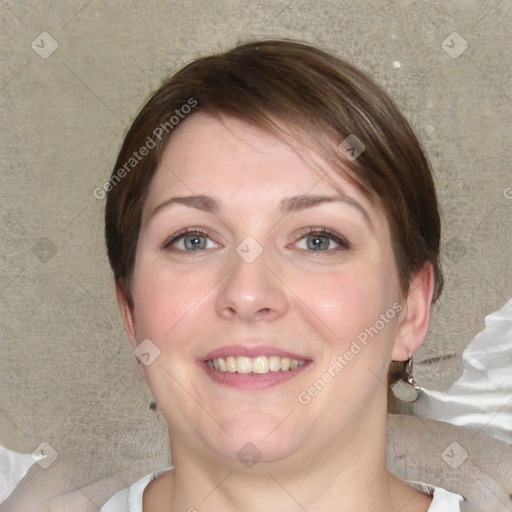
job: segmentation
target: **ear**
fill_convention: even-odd
[[[430,262],[426,262],[418,272],[414,276],[411,282],[399,323],[397,338],[395,342],[392,359],[395,361],[404,361],[408,359],[410,354],[414,354],[422,344],[426,336],[429,327],[430,315],[434,289],[434,275],[433,268]]]
[[[134,308],[130,306],[123,284],[119,280],[116,284],[116,293],[117,301],[127,336],[132,346],[133,351],[137,347],[136,334],[136,321],[134,312]]]

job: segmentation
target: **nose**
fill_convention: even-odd
[[[220,284],[220,288],[216,300],[216,307],[219,315],[230,320],[238,320],[243,322],[272,321],[282,317],[286,312],[289,306],[285,285],[278,276],[277,269],[271,268],[272,264],[267,256],[267,251],[263,250],[256,259],[246,258],[243,252],[243,246],[241,252],[233,251],[230,260],[230,267]],[[251,251],[255,249],[251,246]]]

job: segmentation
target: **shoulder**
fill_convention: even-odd
[[[158,471],[145,476],[137,481],[129,487],[117,493],[101,508],[100,512],[142,512],[143,508],[142,508],[144,492],[151,482],[170,470],[170,468],[164,470]]]

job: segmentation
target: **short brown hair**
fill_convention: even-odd
[[[440,237],[440,218],[431,168],[418,140],[410,126],[386,93],[363,73],[343,60],[310,45],[286,40],[267,40],[241,44],[226,52],[197,59],[166,80],[143,107],[125,136],[108,188],[105,217],[105,231],[108,256],[115,280],[123,285],[128,301],[132,305],[130,285],[143,208],[149,185],[174,126],[169,120],[174,113],[184,112],[183,105],[195,105],[189,116],[202,111],[220,117],[231,116],[251,124],[297,145],[308,146],[322,155],[336,171],[346,173],[386,214],[390,227],[394,254],[402,292],[407,295],[412,276],[427,262],[432,263],[435,279],[434,302],[440,296],[443,280],[439,259]],[[353,135],[365,150],[356,158],[348,158],[339,144]],[[130,169],[126,164],[150,140],[153,148]],[[122,179],[118,175],[125,168]]]

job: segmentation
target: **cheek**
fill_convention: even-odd
[[[134,272],[133,295],[137,325],[137,340],[148,338],[158,344],[162,344],[173,337],[173,333],[179,330],[180,323],[185,323],[201,312],[201,302],[214,287],[215,281],[208,272],[201,272],[184,269],[179,271],[148,264],[141,260]]]
[[[381,269],[358,268],[353,266],[349,269],[326,273],[310,274],[306,277],[302,275],[295,280],[297,285],[294,290],[299,298],[304,298],[305,303],[311,311],[310,315],[318,317],[316,322],[325,334],[325,338],[330,340],[334,344],[343,344],[354,338],[363,330],[374,323],[392,304],[392,294],[388,291],[392,288]]]

